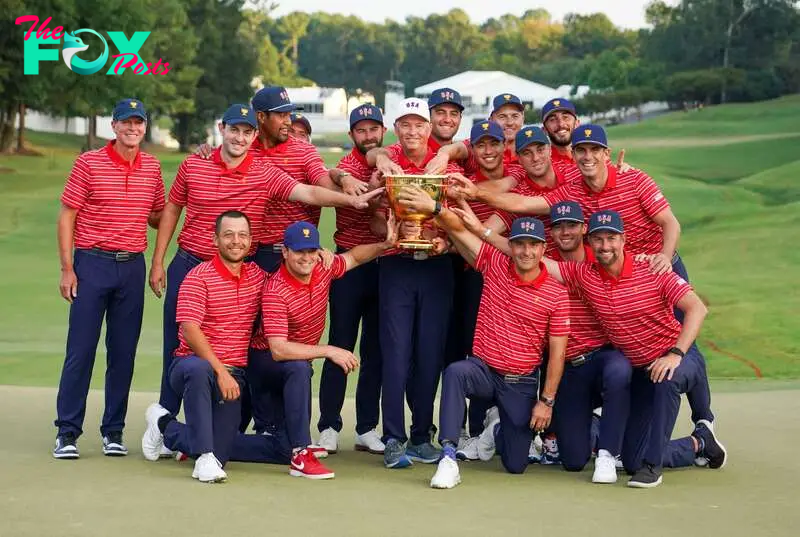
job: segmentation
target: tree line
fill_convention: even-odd
[[[657,0],[646,6],[647,29],[620,30],[602,13],[587,15],[570,14],[558,22],[544,9],[529,10],[520,16],[508,14],[476,24],[460,8],[441,14],[376,23],[345,15],[295,12],[278,18],[272,15],[277,5],[268,0],[2,0],[11,16],[0,22],[0,151],[12,148],[16,119],[28,107],[59,116],[92,118],[109,114],[115,100],[124,95],[142,98],[157,124],[169,127],[183,149],[206,138],[208,124],[231,102],[249,100],[257,76],[264,84],[342,86],[351,94],[370,92],[382,103],[385,80],[400,80],[410,92],[417,86],[467,70],[501,70],[551,86],[590,86],[592,91],[578,102],[582,113],[599,114],[611,109],[632,109],[655,98],[672,104],[762,100],[800,91],[800,11],[793,0],[684,0],[674,5]],[[164,76],[136,75],[129,70],[120,76],[75,75],[60,62],[41,62],[39,76],[22,74],[24,28],[13,23],[17,16],[35,14],[69,30],[81,28],[132,32],[146,30],[152,32],[139,53],[143,59],[170,61],[170,72]]]

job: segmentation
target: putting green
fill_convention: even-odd
[[[654,490],[627,489],[624,476],[613,486],[592,485],[590,469],[573,475],[552,467],[533,466],[522,476],[504,474],[498,461],[461,464],[463,484],[451,491],[430,490],[427,485],[435,467],[419,464],[408,470],[386,471],[380,457],[352,452],[352,399],[346,402],[342,451],[326,461],[338,475],[333,481],[317,482],[289,477],[285,466],[232,463],[228,466],[229,483],[205,486],[191,479],[191,464],[165,460],[154,463],[142,459],[138,442],[143,429],[143,411],[156,395],[149,393],[132,394],[126,438],[132,454],[123,460],[102,457],[96,430],[102,408],[102,392],[91,392],[85,434],[80,441],[81,461],[55,461],[51,456],[55,391],[51,388],[0,386],[0,427],[4,437],[0,445],[0,506],[1,534],[15,537],[53,535],[60,537],[190,535],[277,535],[372,536],[377,535],[540,536],[748,536],[796,535],[800,523],[796,487],[800,474],[795,448],[800,442],[800,398],[795,383],[746,382],[713,384],[718,433],[731,454],[728,467],[719,471],[696,468],[665,472],[664,485]],[[685,407],[676,432],[684,435],[690,429]]]

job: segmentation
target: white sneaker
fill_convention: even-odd
[[[159,452],[159,457],[162,458],[171,458],[175,456],[176,456],[176,452],[173,451],[168,448],[164,445],[162,445],[161,449]]]
[[[163,436],[158,427],[158,419],[170,413],[158,403],[153,403],[147,409],[145,414],[146,428],[141,441],[142,453],[147,460],[154,461],[158,461],[163,445]]]
[[[487,411],[484,423],[484,431],[478,436],[477,446],[478,456],[480,460],[487,461],[491,460],[495,453],[495,444],[494,431],[496,426],[500,423],[499,411],[496,407],[492,407]]]
[[[339,433],[332,428],[328,428],[320,432],[319,439],[316,446],[324,448],[328,453],[333,454],[337,453],[338,447],[338,441]]]
[[[478,448],[478,441],[479,437],[475,436],[467,439],[463,446],[456,451],[456,456],[458,460],[474,461],[479,459]]]
[[[365,451],[374,454],[383,454],[385,449],[385,445],[382,441],[376,430],[373,429],[363,434],[355,434],[355,442],[354,446],[356,451]]]
[[[536,434],[530,444],[528,457],[529,463],[541,463],[543,458],[543,445],[540,435]]]
[[[216,457],[211,453],[204,453],[196,460],[193,471],[192,477],[204,483],[212,483],[223,482],[227,479],[227,475]]]
[[[616,464],[616,459],[606,450],[598,450],[597,458],[595,460],[595,468],[592,479],[593,483],[611,484],[616,483],[617,479]]]
[[[431,488],[440,489],[451,489],[458,485],[461,481],[459,469],[457,462],[449,456],[445,456],[439,461],[436,473],[433,476],[430,483]]]

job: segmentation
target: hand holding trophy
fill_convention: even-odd
[[[429,251],[434,249],[434,242],[423,237],[422,233],[425,223],[433,218],[437,203],[441,204],[445,201],[447,186],[447,175],[394,175],[386,177],[386,189],[390,205],[395,217],[400,223],[399,239],[397,245],[400,249]]]

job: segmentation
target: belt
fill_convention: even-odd
[[[583,365],[595,354],[610,347],[609,345],[605,345],[571,359],[565,362],[572,367],[579,367]]]
[[[79,249],[82,251],[90,255],[113,260],[117,262],[126,262],[134,260],[142,256],[142,252],[113,251],[109,251],[94,247],[89,249]]]
[[[204,260],[200,257],[182,248],[178,248],[176,254],[184,258],[197,264],[201,264]]]
[[[235,366],[225,365],[224,367],[234,376],[245,376],[246,374],[246,368],[239,366]]]
[[[263,248],[268,249],[275,253],[281,253],[282,251],[282,243],[267,244],[265,243],[259,243],[258,248],[261,249]]]

